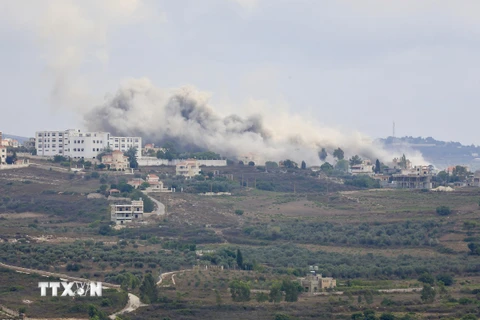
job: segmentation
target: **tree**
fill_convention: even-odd
[[[326,162],[324,163],[320,166],[321,171],[325,172],[326,173],[327,173],[331,172],[334,168],[330,163]]]
[[[451,209],[449,207],[445,206],[441,206],[436,208],[436,213],[442,216],[445,216],[451,214]]]
[[[231,282],[229,286],[231,294],[232,300],[236,302],[240,302],[249,301],[250,299],[250,287],[247,282],[239,281],[240,280],[235,280]]]
[[[105,312],[98,310],[98,309],[95,305],[91,304],[89,304],[88,307],[88,314],[90,319],[93,320],[107,320],[109,319]]]
[[[135,147],[131,147],[123,154],[128,157],[128,159],[131,168],[138,168],[137,155],[137,148]]]
[[[443,183],[448,183],[449,179],[449,174],[445,171],[440,171],[435,177],[438,182]]]
[[[434,277],[429,273],[428,272],[424,272],[417,280],[425,284],[433,285],[435,281]]]
[[[285,301],[290,302],[294,302],[298,301],[298,296],[299,294],[302,290],[302,288],[297,281],[293,281],[289,279],[284,279],[282,282],[282,290],[285,291]]]
[[[269,297],[266,293],[262,292],[260,292],[255,295],[255,299],[257,302],[262,303],[268,301]]]
[[[139,289],[140,291],[140,296],[141,300],[145,303],[153,303],[157,301],[158,297],[158,289],[155,282],[152,274],[151,273],[147,273],[144,278],[142,283]]]
[[[371,304],[373,303],[373,295],[372,291],[368,290],[364,293],[364,296],[366,303],[370,305]]]
[[[377,174],[381,172],[381,165],[379,159],[376,159],[375,168],[375,173]]]
[[[255,166],[255,162],[251,161],[247,163],[249,164],[247,165],[251,166]]]
[[[349,167],[349,162],[347,160],[343,160],[343,159],[337,162],[335,166],[335,169],[340,171],[347,172]]]
[[[425,303],[432,303],[435,299],[436,293],[433,287],[428,284],[424,284],[423,287],[421,294],[421,300]]]
[[[265,164],[265,166],[267,170],[269,169],[273,169],[278,168],[278,163],[273,161],[266,161]]]
[[[321,151],[318,152],[318,155],[321,161],[325,161],[328,155],[327,150],[326,152],[325,148],[322,148]]]
[[[282,284],[279,282],[274,282],[271,287],[270,289],[269,296],[269,301],[275,303],[277,303],[281,301],[283,296],[282,291]]]
[[[283,162],[284,167],[289,168],[298,168],[298,164],[295,162],[289,159],[288,159],[284,161]]]
[[[344,151],[340,148],[338,148],[334,150],[333,154],[334,158],[338,159],[339,160],[343,160],[344,158]]]
[[[436,277],[437,281],[441,281],[446,286],[451,286],[454,282],[454,281],[453,277],[449,274],[448,274],[442,273],[444,274],[438,274]]]
[[[350,166],[351,166],[355,165],[360,164],[362,163],[362,159],[357,155],[355,155],[349,160]]]
[[[306,169],[306,165],[305,161],[302,161],[301,164],[301,169],[304,170]]]
[[[237,260],[237,264],[239,268],[243,269],[243,257],[241,252],[240,249],[237,249],[236,260]]]
[[[395,316],[393,314],[389,313],[382,313],[379,319],[382,320],[395,320]]]

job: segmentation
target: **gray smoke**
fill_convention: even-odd
[[[158,143],[172,141],[179,145],[207,149],[228,157],[235,157],[251,154],[260,162],[267,160],[277,161],[289,158],[298,162],[304,160],[310,165],[319,164],[318,152],[323,146],[331,154],[335,148],[340,147],[345,151],[346,157],[358,154],[363,157],[385,161],[390,161],[393,156],[366,137],[358,133],[344,134],[337,130],[316,125],[298,116],[283,112],[262,112],[244,117],[234,114],[222,117],[209,103],[209,95],[189,86],[176,89],[158,89],[147,79],[134,79],[126,82],[113,96],[107,97],[104,103],[90,110],[85,116],[85,123],[89,130],[106,131],[116,135],[142,136],[145,143],[151,142]],[[409,154],[415,161],[417,155]]]

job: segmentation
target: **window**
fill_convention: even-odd
[[[75,148],[73,150],[75,153],[77,149]]]
[[[81,151],[83,152],[84,150],[82,147]]]
[[[82,140],[81,143],[84,143],[84,140]]]
[[[135,139],[135,142],[138,143],[139,141],[139,139]]]
[[[95,151],[95,148],[93,148],[92,151]]]
[[[56,133],[52,133],[52,137],[55,137],[56,135]]]

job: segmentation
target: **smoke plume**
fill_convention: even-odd
[[[319,164],[318,152],[324,147],[331,156],[334,149],[341,147],[345,152],[346,157],[356,154],[372,159],[378,158],[383,161],[390,161],[393,156],[365,136],[359,133],[345,133],[313,123],[301,117],[285,112],[264,112],[260,109],[258,113],[243,117],[235,114],[222,116],[219,110],[209,104],[210,95],[191,87],[184,87],[176,89],[161,89],[156,87],[147,79],[131,79],[124,83],[119,90],[102,104],[89,111],[85,117],[85,125],[91,130],[107,131],[117,135],[138,135],[144,137],[144,143],[150,142],[159,143],[170,141],[183,146],[195,146],[201,149],[207,149],[229,157],[237,157],[249,154],[253,154],[257,161],[291,159],[298,162],[304,160],[310,165]]]

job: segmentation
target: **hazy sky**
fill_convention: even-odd
[[[322,126],[361,131],[373,137],[383,137],[392,134],[392,121],[396,122],[396,135],[431,136],[438,139],[480,144],[480,136],[477,132],[480,109],[477,105],[480,97],[479,83],[480,65],[480,2],[476,0],[405,0],[397,1],[375,0],[338,0],[332,1],[308,0],[177,0],[173,1],[95,0],[0,0],[0,62],[1,66],[0,83],[3,99],[0,109],[0,131],[21,135],[31,135],[38,130],[82,127],[83,111],[101,103],[106,95],[114,93],[122,82],[129,78],[149,78],[156,86],[168,88],[192,85],[211,94],[211,105],[222,112],[250,113],[261,102],[271,107],[288,108],[291,113],[314,119]]]

